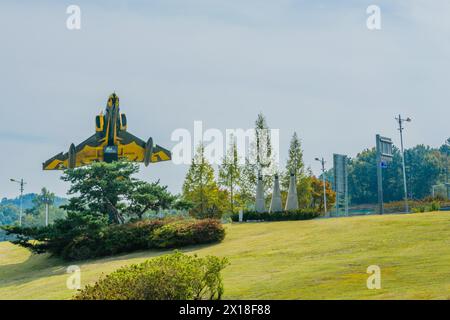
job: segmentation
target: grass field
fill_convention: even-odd
[[[227,225],[227,237],[221,244],[189,248],[185,251],[202,255],[210,254],[229,257],[230,264],[223,272],[225,287],[225,299],[450,299],[450,212],[436,212],[405,215],[372,216],[288,222],[254,223]],[[66,268],[69,263],[43,255],[32,255],[24,249],[3,241],[0,245],[0,299],[69,299],[75,292],[66,288]],[[70,263],[80,265],[82,284],[92,283],[103,273],[109,273],[123,265],[143,261],[162,252],[147,251],[89,261]],[[382,290],[367,290],[366,283],[368,276],[366,270],[369,265],[377,265],[381,268]]]

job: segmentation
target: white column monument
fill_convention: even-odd
[[[264,188],[262,178],[262,176],[259,172],[258,177],[256,192],[256,204],[255,206],[256,212],[261,213],[262,213],[266,212],[265,203],[264,192]]]
[[[299,210],[298,198],[297,194],[296,177],[294,173],[290,173],[290,180],[287,198],[285,209],[287,211]]]
[[[270,213],[274,213],[283,211],[282,206],[281,192],[279,184],[279,179],[277,174],[276,173],[274,180],[273,191],[272,198],[269,211]]]

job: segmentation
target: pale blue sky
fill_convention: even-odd
[[[302,137],[306,163],[319,173],[314,157],[323,155],[331,163],[333,152],[352,155],[373,145],[376,132],[393,137],[395,144],[399,141],[394,117],[398,112],[413,118],[406,131],[406,147],[421,143],[438,147],[449,134],[450,19],[450,1],[358,1],[162,0],[158,1],[96,1],[25,1],[19,4],[15,1],[1,1],[0,6],[0,94],[0,142],[2,153],[0,160],[0,197],[17,195],[17,186],[7,181],[12,177],[28,180],[26,192],[37,192],[44,185],[63,196],[68,185],[59,180],[60,172],[42,172],[41,163],[58,152],[67,150],[71,142],[79,143],[94,132],[94,116],[104,107],[107,96],[114,90],[120,95],[122,110],[128,117],[130,131],[144,139],[151,135],[158,144],[171,148],[170,133],[177,128],[193,129],[193,120],[202,120],[206,128],[247,128],[252,126],[258,112],[265,114],[271,127],[281,129],[281,161],[285,160],[289,140],[294,130]],[[174,192],[179,192],[187,167],[162,163],[142,169],[140,176],[148,181],[158,178]],[[78,4],[82,11],[82,28],[79,32],[66,30],[66,6]],[[366,7],[371,4],[380,5],[382,15],[382,30],[370,32],[366,27]]]

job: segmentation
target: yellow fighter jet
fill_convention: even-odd
[[[106,114],[101,113],[95,117],[95,134],[90,137],[80,144],[76,146],[71,144],[67,153],[60,153],[43,163],[43,170],[59,170],[87,165],[93,162],[103,161],[108,163],[122,159],[127,159],[133,162],[143,162],[147,167],[149,163],[172,160],[170,151],[158,145],[154,145],[151,137],[146,142],[127,132],[127,122],[125,114],[119,112],[119,97],[114,93],[108,97],[106,110]]]

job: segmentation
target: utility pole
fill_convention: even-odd
[[[11,182],[14,182],[19,184],[20,186],[20,205],[19,222],[19,226],[22,226],[23,207],[23,200],[24,184],[25,186],[26,182],[24,182],[23,178],[19,180],[14,179],[10,179]]]
[[[433,185],[432,188],[432,197],[434,200],[435,196],[435,187],[439,185]]]
[[[405,158],[403,140],[403,132],[404,128],[403,126],[403,122],[411,122],[411,120],[409,117],[403,120],[400,114],[399,116],[394,118],[398,121],[399,128],[398,129],[400,133],[401,150],[402,158],[403,179],[404,189],[404,190],[405,212],[408,213],[409,211],[408,199],[407,188],[407,182],[405,164]]]
[[[322,167],[322,172],[323,188],[324,206],[324,215],[327,216],[327,206],[326,191],[326,187],[325,170],[325,163],[326,163],[323,157],[321,159],[317,158],[315,158],[315,160],[320,162]]]
[[[52,201],[50,195],[49,193],[48,195],[48,190],[47,192],[44,196],[44,198],[43,200],[45,204],[45,226],[48,226],[49,222],[49,205],[50,205]]]
[[[46,202],[45,207],[45,226],[48,226],[49,214],[49,204],[50,203]]]
[[[447,200],[450,199],[450,194],[449,173],[449,156],[450,142],[450,138],[449,138],[445,141],[446,149],[446,186]]]
[[[344,193],[345,201],[345,215],[348,216],[349,214],[349,203],[348,186],[348,166],[349,160],[346,156],[345,158],[345,195]]]

